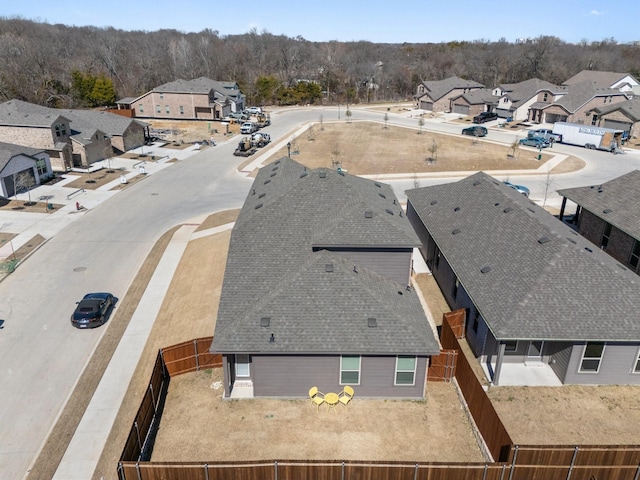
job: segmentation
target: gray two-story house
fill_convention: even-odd
[[[439,353],[439,344],[410,280],[413,249],[420,243],[391,188],[387,185],[326,168],[309,169],[285,156],[260,170],[233,228],[211,351],[223,355],[225,397],[304,397],[312,386],[337,393],[346,385],[352,386],[359,397],[424,398],[429,357]]]

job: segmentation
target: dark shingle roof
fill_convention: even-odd
[[[640,239],[640,189],[640,170],[635,170],[626,174],[599,185],[558,190],[559,194],[565,197],[636,239]]]
[[[511,101],[515,109],[524,103],[529,101],[541,91],[548,91],[554,95],[565,92],[567,87],[559,87],[549,82],[535,78],[532,78],[519,83],[509,84],[501,84],[500,88]]]
[[[637,320],[637,300],[640,296],[640,282],[637,276],[525,197],[484,173],[480,172],[458,182],[407,191],[407,197],[496,338],[506,340],[510,339],[640,341],[640,324]],[[491,268],[487,273],[480,272],[487,266]],[[453,229],[461,230],[453,236]]]
[[[43,149],[34,148],[22,146],[4,142],[0,142],[0,172],[4,169],[13,157],[20,155],[24,155],[31,156],[35,155],[44,151]]]
[[[49,127],[57,122],[59,118],[64,116],[59,111],[46,107],[18,100],[10,100],[0,104],[0,125],[22,126],[41,127]]]
[[[436,354],[439,348],[415,292],[322,248],[330,246],[411,247],[419,245],[419,241],[389,186],[324,168],[308,170],[300,164],[286,157],[260,169],[232,232],[212,351],[226,353],[230,352],[394,354]],[[377,318],[378,328],[367,327],[367,318]],[[262,317],[270,317],[269,328],[259,326]],[[268,342],[271,331],[277,342]]]
[[[601,71],[583,70],[582,71],[565,81],[562,85],[573,85],[588,81],[593,83],[601,87],[612,87],[614,84],[628,76],[632,78],[634,77],[627,73]]]
[[[438,100],[455,89],[461,89],[465,88],[470,89],[477,89],[484,88],[484,85],[477,82],[460,78],[455,76],[443,80],[435,81],[426,81],[422,82],[426,89],[429,97],[434,101]]]
[[[62,115],[71,121],[71,129],[83,132],[89,129],[94,128],[111,136],[122,136],[133,122],[146,127],[148,124],[135,119],[130,118],[104,111],[69,109],[59,110]]]
[[[597,112],[600,116],[605,115],[615,111],[619,111],[629,119],[634,122],[640,121],[640,99],[632,99],[625,101],[619,102],[596,107],[591,110]]]
[[[592,82],[588,81],[572,85],[566,88],[568,93],[549,105],[556,105],[560,106],[570,113],[576,112],[594,98],[599,97],[618,97],[625,100],[626,96],[618,90],[598,86]]]

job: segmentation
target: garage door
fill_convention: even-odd
[[[5,189],[7,198],[14,196],[16,193],[16,183],[17,187],[18,193],[24,193],[36,184],[33,169],[26,169],[15,174],[9,175],[3,178],[2,179]]]
[[[469,106],[465,104],[454,104],[453,109],[453,113],[461,114],[464,115],[468,115],[469,113]]]
[[[420,101],[420,108],[424,110],[427,110],[432,111],[433,109],[433,102]]]
[[[631,124],[627,122],[623,122],[605,119],[604,120],[604,127],[619,130],[630,132],[631,128]]]

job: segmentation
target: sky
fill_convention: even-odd
[[[163,29],[174,29],[183,32],[198,32],[206,29],[217,30],[221,36],[247,33],[252,30],[291,37],[301,36],[310,41],[339,41],[344,42],[365,40],[376,43],[436,43],[454,41],[497,41],[503,38],[508,42],[545,35],[557,37],[568,43],[590,42],[613,39],[620,44],[640,41],[640,30],[636,21],[640,16],[640,2],[633,1],[621,3],[597,0],[538,0],[527,2],[523,0],[341,0],[258,0],[108,0],[101,2],[82,0],[3,0],[0,10],[0,17],[19,17],[40,22],[78,26],[112,27],[117,29],[151,31]]]

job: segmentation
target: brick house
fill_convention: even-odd
[[[546,81],[535,78],[513,84],[501,84],[493,89],[492,95],[497,99],[497,105],[495,109],[499,116],[505,118],[511,118],[516,121],[524,121],[530,119],[530,112],[534,105],[548,105],[566,93],[566,88],[557,86]]]
[[[161,119],[210,120],[219,120],[234,112],[242,111],[245,107],[244,102],[244,96],[235,82],[220,82],[204,77],[191,80],[185,80],[181,79],[161,85],[133,100],[129,99],[118,102],[118,107],[134,109],[135,117]]]
[[[623,130],[626,134],[626,138],[638,138],[640,135],[640,97],[628,100],[611,104],[597,106],[586,112],[590,116],[592,125],[608,128]]]
[[[625,384],[640,385],[640,324],[637,320],[637,300],[640,296],[640,283],[632,272],[526,197],[481,171],[457,182],[407,190],[407,215],[422,242],[421,251],[451,309],[467,309],[465,337],[480,364],[485,367],[488,378],[496,385],[500,385],[502,374],[527,367],[546,370],[557,378],[559,384]]]
[[[309,169],[285,156],[259,170],[232,232],[211,352],[223,355],[224,397],[302,397],[315,385],[322,391],[340,391],[344,385],[353,385],[359,397],[424,398],[429,357],[439,353],[439,344],[410,279],[413,249],[419,242],[390,186],[327,168]]]
[[[0,141],[44,150],[49,155],[52,169],[56,171],[68,171],[73,164],[71,136],[72,132],[70,120],[56,110],[44,107],[19,100],[11,100],[0,104]]]
[[[451,100],[461,95],[471,91],[484,88],[484,85],[477,82],[463,79],[456,76],[438,81],[423,81],[417,86],[414,98],[418,108],[435,112],[451,112]]]
[[[580,234],[632,271],[640,275],[640,217],[638,213],[640,209],[640,170],[635,170],[626,174],[599,185],[581,187],[559,190],[558,192],[563,198],[560,215],[564,216],[568,199],[577,205],[574,220]]]
[[[451,98],[450,103],[450,110],[451,112],[469,116],[475,116],[484,111],[494,111],[498,103],[498,97],[494,97],[492,89],[475,89]]]
[[[584,70],[566,80],[562,85],[571,86],[579,84],[588,81],[600,87],[615,89],[625,93],[628,93],[632,91],[634,87],[640,86],[640,84],[634,76],[628,73],[623,73],[603,71]]]

